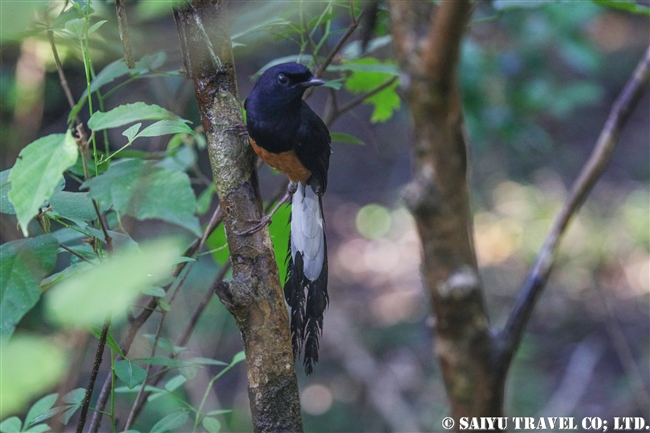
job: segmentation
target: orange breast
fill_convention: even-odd
[[[302,164],[293,150],[291,151],[280,153],[272,153],[258,146],[253,139],[249,135],[249,140],[254,150],[261,159],[273,168],[282,172],[293,182],[300,182],[304,184],[309,179],[311,172]]]

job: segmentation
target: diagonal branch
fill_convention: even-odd
[[[568,198],[553,224],[525,282],[519,297],[499,338],[501,345],[498,364],[507,369],[511,359],[521,340],[523,333],[537,300],[547,281],[553,264],[555,253],[571,219],[577,212],[610,161],[621,131],[629,116],[647,85],[650,75],[650,48],[649,46],[637,67],[614,103],[607,120],[592,152],[574,184]]]

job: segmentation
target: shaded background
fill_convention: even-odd
[[[569,2],[502,9],[504,1],[478,5],[463,50],[461,70],[466,119],[471,144],[476,246],[492,325],[502,325],[551,222],[601,130],[612,103],[650,40],[649,17],[606,9],[589,2]],[[437,431],[449,408],[431,343],[429,302],[419,277],[420,244],[412,219],[400,202],[400,193],[411,177],[410,120],[403,106],[386,122],[370,123],[373,107],[363,104],[333,123],[331,131],[350,133],[364,141],[365,145],[333,144],[327,196],[324,201],[330,259],[330,307],[326,314],[320,362],[311,378],[298,371],[306,431],[339,432],[366,431]],[[650,102],[646,92],[625,128],[612,162],[567,233],[546,290],[534,314],[508,380],[506,412],[509,416],[601,416],[645,416],[649,421],[650,249]],[[69,111],[46,40],[39,36],[2,44],[0,75],[0,145],[3,170],[12,166],[20,149],[41,135],[64,131]],[[131,36],[136,58],[162,50],[168,55],[163,70],[182,68],[178,38],[168,3],[128,2]],[[108,99],[107,107],[138,101],[159,104],[201,125],[190,81],[171,77],[136,80]],[[297,53],[298,45],[279,36],[283,29],[272,27],[244,35],[235,51],[240,96],[247,95],[255,81],[250,77],[272,59]],[[214,296],[186,349],[189,353],[228,361],[241,349],[241,338],[232,318]],[[223,250],[203,255],[183,286],[166,321],[162,335],[173,341],[218,271]],[[246,372],[242,363],[217,381],[207,405],[234,411],[222,417],[225,431],[251,431]],[[276,16],[297,20],[297,2],[240,2],[230,4],[233,35]],[[92,3],[100,17],[108,20],[92,43],[95,70],[122,56],[112,4]],[[86,87],[82,64],[74,47],[59,47],[73,95],[78,98]],[[125,225],[136,240],[167,233],[189,234],[160,222],[125,220]],[[133,428],[144,429],[179,405],[167,396],[148,407]],[[96,343],[77,333],[67,336],[85,350],[78,386],[86,386]],[[211,175],[206,151],[198,148],[193,174],[197,195],[205,189]],[[213,371],[207,368],[185,386],[186,397],[197,407]],[[22,321],[21,328],[61,336],[41,317],[38,306]],[[271,197],[282,185],[282,178],[264,166],[259,174],[263,197]],[[12,216],[1,214],[2,243],[21,237]],[[271,227],[277,252],[286,246],[285,212]],[[149,340],[138,337],[130,352],[133,357],[149,356]],[[327,102],[327,91],[318,89],[308,103],[319,114]],[[134,145],[146,151],[164,150],[167,143],[159,137]],[[328,3],[311,1],[303,7],[308,19],[321,13]],[[393,58],[389,44],[370,54],[385,60]],[[332,23],[346,28],[350,19],[343,14]],[[386,30],[386,12],[380,12],[379,32]],[[213,249],[221,246],[218,232],[209,243]],[[154,333],[157,325],[152,319],[143,333]],[[338,92],[342,101],[354,97],[342,90]],[[120,132],[113,133],[112,143],[120,143]],[[3,10],[3,27],[9,25]],[[200,219],[206,224],[210,211]]]

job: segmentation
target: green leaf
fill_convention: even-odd
[[[185,122],[187,121],[180,119],[174,119],[172,120],[163,120],[156,122],[142,130],[141,132],[137,134],[137,137],[149,137],[158,136],[181,133],[192,135],[196,134]]]
[[[137,136],[143,123],[140,122],[135,124],[123,131],[122,135],[126,137],[128,141],[128,142],[132,142]]]
[[[90,196],[98,201],[102,208],[113,206],[114,210],[120,214],[128,214],[139,220],[158,218],[170,223],[176,224],[189,230],[198,236],[202,235],[198,220],[194,213],[196,206],[196,200],[187,174],[180,172],[157,167],[154,162],[130,159],[116,162],[103,174],[85,182],[84,186],[90,188]]]
[[[221,361],[208,358],[200,357],[195,357],[197,358],[193,358],[186,360],[189,362],[197,364],[201,364],[214,365],[224,366],[228,365],[228,363]]]
[[[76,412],[77,411],[81,408],[81,403],[70,406],[65,407],[67,408],[66,412],[63,414],[62,421],[64,425],[67,425],[69,421]]]
[[[61,217],[73,220],[92,221],[97,220],[97,214],[91,199],[87,193],[83,192],[73,193],[75,192],[62,191],[58,191],[53,193],[49,201],[50,205],[54,211],[58,213]]]
[[[146,377],[146,370],[131,360],[126,359],[118,361],[114,364],[114,370],[116,375],[124,382],[127,387],[132,388],[142,383]]]
[[[28,236],[27,227],[28,223],[37,213],[44,201],[52,195],[64,171],[76,162],[78,154],[77,146],[69,130],[66,134],[55,134],[43,137],[29,144],[21,151],[17,160],[8,177],[12,187],[8,194],[9,199],[15,208],[18,220],[24,235]]]
[[[52,270],[56,262],[56,256],[58,248],[58,241],[52,235],[43,235],[38,237],[7,242],[0,246],[0,342],[6,342],[12,334],[18,322],[36,303],[39,299],[41,294],[39,283],[46,274]]]
[[[47,290],[56,284],[71,276],[81,273],[86,271],[93,266],[92,264],[84,261],[80,261],[72,264],[65,268],[60,272],[54,274],[42,280],[39,285],[40,290],[43,291]]]
[[[62,401],[69,404],[75,405],[82,404],[86,393],[86,388],[78,388],[69,392],[63,397]]]
[[[0,423],[0,432],[5,433],[19,433],[22,429],[22,424],[20,419],[15,416],[6,419]]]
[[[208,433],[219,433],[221,429],[221,424],[219,420],[215,418],[209,417],[204,417],[202,421],[202,426],[205,428]]]
[[[201,193],[197,199],[196,204],[196,213],[199,215],[204,215],[210,208],[212,201],[216,188],[214,183],[210,183],[210,185]]]
[[[164,297],[166,294],[165,290],[160,287],[152,286],[144,289],[142,291],[143,294],[148,295],[154,297]]]
[[[25,429],[25,433],[40,433],[45,432],[51,430],[51,429],[52,428],[45,424],[39,424],[33,426],[26,430]],[[60,411],[64,410],[66,408],[56,408],[56,410],[61,409]]]
[[[11,183],[9,180],[9,176],[11,169],[0,172],[0,213],[11,214],[16,214],[15,210],[8,197],[9,192],[11,189]]]
[[[346,133],[336,132],[330,132],[332,142],[345,143],[360,145],[366,145],[363,141],[351,135]]]
[[[187,380],[184,376],[180,375],[178,375],[168,380],[164,387],[167,391],[171,392],[175,390],[184,384]]]
[[[71,32],[76,38],[80,40],[84,38],[85,22],[84,18],[78,18],[70,20],[65,23],[65,28]]]
[[[595,3],[602,6],[614,9],[621,10],[631,13],[645,15],[650,17],[650,8],[637,3],[631,0],[591,0]]]
[[[171,272],[171,264],[179,253],[179,249],[171,240],[166,239],[140,245],[140,251],[130,251],[116,252],[100,264],[85,272],[69,278],[47,291],[46,308],[48,315],[53,321],[64,326],[101,326],[107,314],[123,313],[124,308],[135,299],[143,288],[152,285],[159,279]]]
[[[161,433],[173,430],[185,424],[189,416],[189,412],[185,411],[180,411],[168,415],[163,418],[154,425],[149,433]]]
[[[165,152],[168,154],[163,160],[156,164],[157,167],[184,172],[196,165],[197,158],[197,154],[195,150],[192,146],[185,145],[172,151]]]
[[[205,415],[209,416],[216,415],[221,415],[230,413],[234,412],[230,409],[219,409],[221,410],[216,410],[210,411]]]
[[[346,82],[346,88],[353,93],[361,93],[370,91],[382,85],[392,78],[394,74],[390,72],[384,72],[397,65],[390,63],[380,63],[379,60],[372,58],[364,58],[349,62],[345,62],[341,67],[351,67],[353,72]],[[365,99],[364,103],[374,105],[374,110],[371,119],[372,123],[382,122],[391,118],[394,111],[400,108],[400,100],[395,90],[399,82],[395,81],[392,85]]]
[[[43,428],[42,426],[49,428],[43,424],[38,424],[66,410],[65,406],[58,407],[52,408],[37,416],[30,422],[31,426],[28,431],[34,431],[39,428]],[[41,431],[46,431],[45,429]]]
[[[111,333],[109,332],[106,338],[106,345],[108,345],[110,349],[121,356],[121,357],[126,358],[126,357]],[[97,339],[100,340],[102,332],[102,328],[93,325],[90,329],[91,334]]]
[[[43,397],[34,403],[27,413],[25,420],[25,425],[28,426],[34,423],[35,418],[45,413],[51,409],[56,401],[58,397],[58,393],[53,393]]]
[[[121,105],[107,112],[97,112],[92,115],[87,124],[89,128],[95,131],[122,126],[128,124],[144,120],[180,120],[179,116],[157,105],[149,105],[143,102],[137,102],[132,104],[127,104]]]
[[[91,26],[88,30],[88,35],[92,34],[93,33],[98,30],[101,26],[107,22],[107,20],[101,20]]]
[[[63,345],[59,342],[55,343],[51,336],[39,337],[23,334],[17,334],[5,345],[0,349],[2,353],[2,368],[0,368],[0,383],[2,387],[0,394],[0,416],[18,412],[24,410],[25,405],[37,397],[50,390],[57,384],[67,369],[67,354]]]
[[[236,364],[245,360],[246,358],[245,353],[244,351],[240,351],[234,356],[230,364],[230,365],[234,366]]]

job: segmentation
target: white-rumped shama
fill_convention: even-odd
[[[291,332],[294,356],[298,358],[304,346],[304,366],[308,375],[312,373],[314,364],[318,361],[319,338],[323,327],[323,315],[329,300],[327,289],[328,272],[327,253],[322,206],[322,195],[326,192],[331,140],[328,129],[324,123],[301,98],[308,87],[323,85],[323,80],[314,77],[308,68],[298,63],[285,63],[271,67],[264,72],[245,101],[248,134],[250,143],[259,157],[272,167],[286,174],[290,181],[290,186],[283,202],[292,197],[291,230],[288,258],[288,270],[284,290],[285,299],[291,310]],[[250,233],[262,227],[270,221],[266,216],[258,225],[243,233]]]

